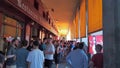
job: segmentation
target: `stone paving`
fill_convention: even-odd
[[[65,63],[60,63],[58,67],[59,68],[71,68],[68,64],[64,62]],[[54,63],[52,68],[55,68],[55,64]]]

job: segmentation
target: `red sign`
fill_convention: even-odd
[[[94,45],[93,38],[93,36],[89,36],[89,53],[93,54],[93,49],[92,49]]]
[[[103,36],[101,35],[97,35],[96,38],[96,44],[100,44],[103,45]]]
[[[89,36],[89,53],[94,54],[96,53],[95,46],[96,44],[100,44],[103,45],[103,36],[101,35],[96,35],[94,36]]]

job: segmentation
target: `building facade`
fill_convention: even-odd
[[[52,24],[51,26],[51,22],[53,25],[53,23],[50,18],[49,16],[49,12],[45,10],[44,6],[40,0],[0,0],[0,28],[0,40],[2,40],[4,36],[5,37],[8,39],[12,37],[16,37],[22,40],[25,39],[29,40],[28,41],[32,39],[32,37],[36,37],[42,39],[45,37],[50,37],[50,35],[55,36],[56,36],[58,32],[57,32]]]

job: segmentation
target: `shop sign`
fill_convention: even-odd
[[[39,14],[37,10],[31,5],[29,3],[27,0],[7,0],[8,2],[9,3],[16,7],[20,10],[25,14],[27,14],[27,16],[31,16],[29,17],[33,18],[35,18],[33,19],[38,21],[40,17],[39,18]]]
[[[57,32],[52,28],[51,27],[49,24],[45,23],[46,21],[41,17],[39,13],[34,7],[34,5],[33,7],[30,3],[29,5],[30,2],[27,0],[6,0],[7,2],[15,7],[26,15],[33,19],[35,21],[39,23],[47,29],[51,31],[52,32],[57,35]],[[42,21],[41,22],[41,20],[42,20]]]

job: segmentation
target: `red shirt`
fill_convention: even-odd
[[[103,68],[103,53],[98,53],[94,55],[93,54],[92,60],[94,64],[94,67],[99,68]]]

